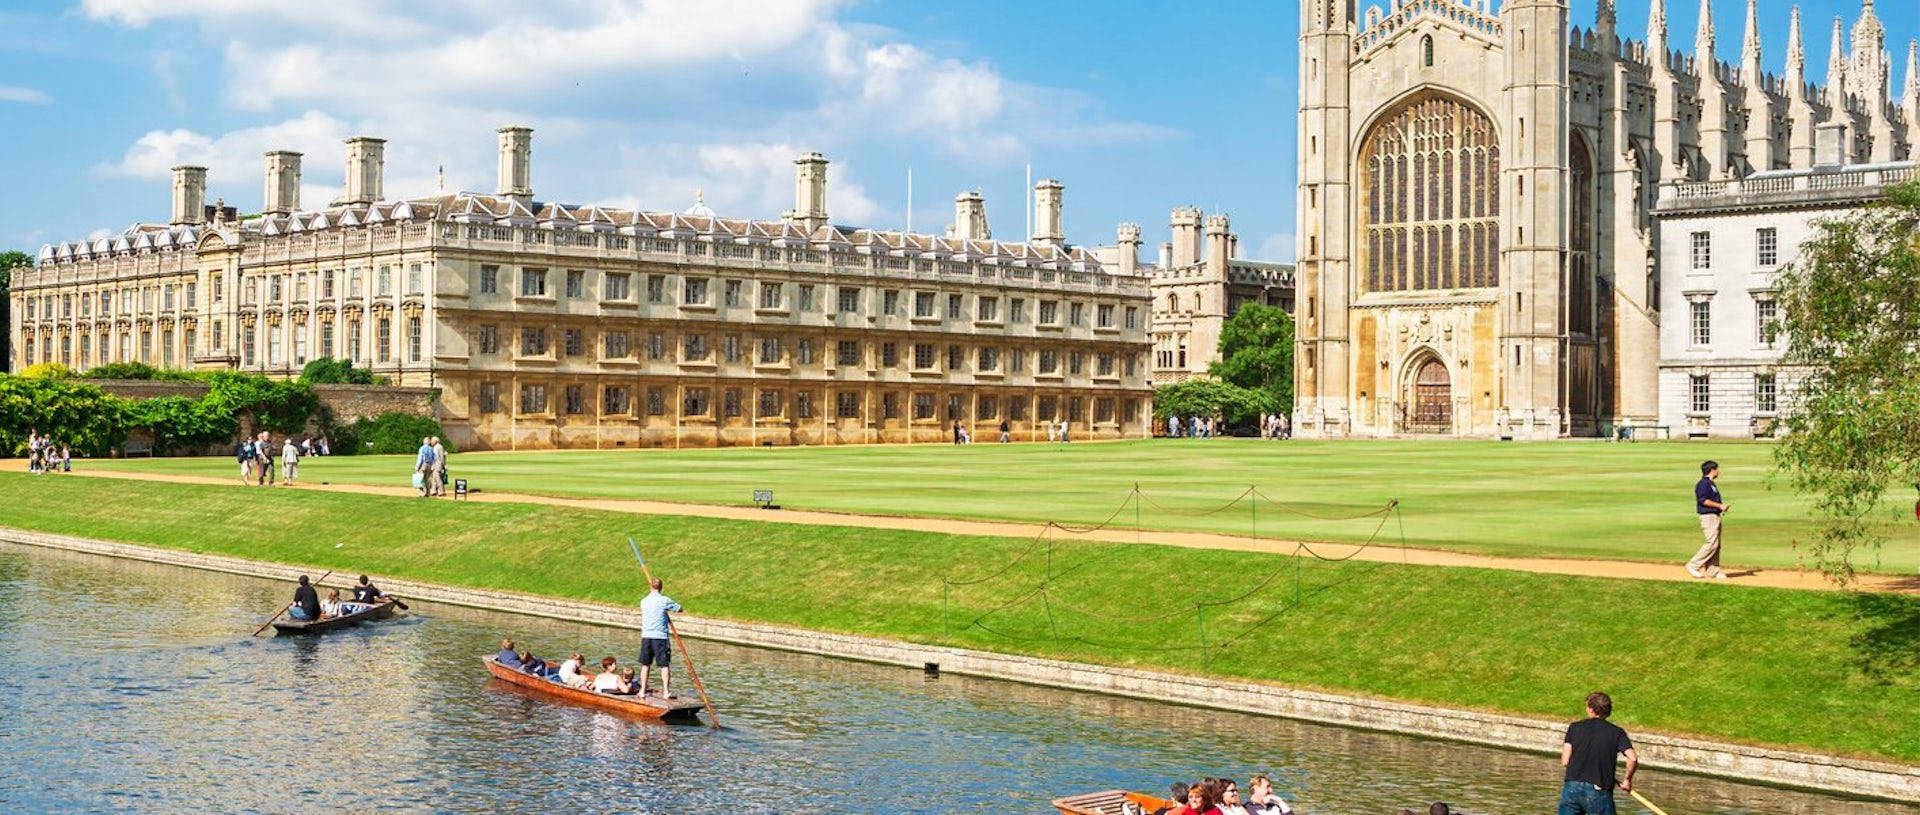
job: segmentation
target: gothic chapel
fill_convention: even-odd
[[[1593,29],[1572,28],[1564,0],[1506,0],[1495,13],[1488,0],[1407,0],[1357,11],[1354,0],[1306,0],[1302,5],[1295,432],[1320,437],[1427,435],[1534,438],[1594,435],[1607,423],[1656,423],[1661,278],[1650,210],[1661,181],[1737,178],[1760,170],[1813,167],[1816,135],[1849,140],[1854,162],[1906,160],[1920,143],[1920,96],[1910,42],[1905,92],[1897,105],[1890,98],[1890,63],[1872,0],[1865,0],[1846,52],[1838,19],[1825,86],[1809,82],[1796,6],[1782,77],[1762,72],[1756,0],[1748,0],[1741,64],[1718,63],[1709,0],[1701,0],[1692,52],[1670,49],[1665,0],[1653,0],[1645,43],[1619,37],[1612,0],[1600,0]]]

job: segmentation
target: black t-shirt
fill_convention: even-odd
[[[1574,747],[1563,778],[1569,781],[1584,781],[1606,790],[1612,790],[1616,785],[1616,764],[1618,755],[1633,747],[1625,730],[1601,718],[1589,718],[1570,724],[1564,741]]]
[[[316,589],[309,584],[297,587],[293,601],[304,610],[310,619],[318,619],[320,615],[320,604]]]
[[[357,602],[369,603],[373,602],[383,595],[377,588],[370,584],[364,584],[354,586],[354,597]]]

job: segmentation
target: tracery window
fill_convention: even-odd
[[[1467,104],[1446,96],[1427,96],[1412,101],[1376,125],[1363,143],[1359,160],[1362,184],[1361,224],[1364,282],[1367,291],[1425,290],[1498,286],[1498,138],[1491,120]]]
[[[1568,327],[1572,333],[1592,335],[1595,329],[1593,243],[1594,176],[1592,160],[1581,137],[1570,136],[1569,213],[1569,250],[1566,256],[1568,296]]]

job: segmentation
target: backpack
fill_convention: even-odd
[[[243,463],[248,461],[254,458],[252,443],[242,441],[236,447],[235,452],[236,462]]]

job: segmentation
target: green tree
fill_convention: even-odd
[[[1886,200],[1821,224],[1778,279],[1787,343],[1784,361],[1800,379],[1796,401],[1786,423],[1789,431],[1776,451],[1776,471],[1814,499],[1814,530],[1803,551],[1809,563],[1843,586],[1854,577],[1853,557],[1861,550],[1877,551],[1884,541],[1884,527],[1901,513],[1886,513],[1882,500],[1889,487],[1920,486],[1920,344],[1920,191],[1920,182],[1891,187]]]
[[[11,274],[14,268],[29,265],[32,259],[26,253],[15,250],[0,252],[0,373],[9,370],[12,356],[11,338],[10,299],[8,295]]]
[[[371,385],[375,383],[371,370],[353,367],[351,360],[321,357],[308,362],[303,368],[298,381],[309,384],[340,384]]]
[[[1155,417],[1162,422],[1169,416],[1179,417],[1184,423],[1190,416],[1225,417],[1230,421],[1237,421],[1243,417],[1255,417],[1262,412],[1269,412],[1274,409],[1270,394],[1237,386],[1231,383],[1207,377],[1202,377],[1157,387],[1154,396]]]
[[[1237,420],[1263,412],[1291,412],[1293,401],[1294,322],[1290,313],[1278,307],[1248,303],[1224,323],[1219,346],[1220,359],[1209,367],[1212,376],[1238,387],[1264,394],[1263,407],[1232,418]]]

